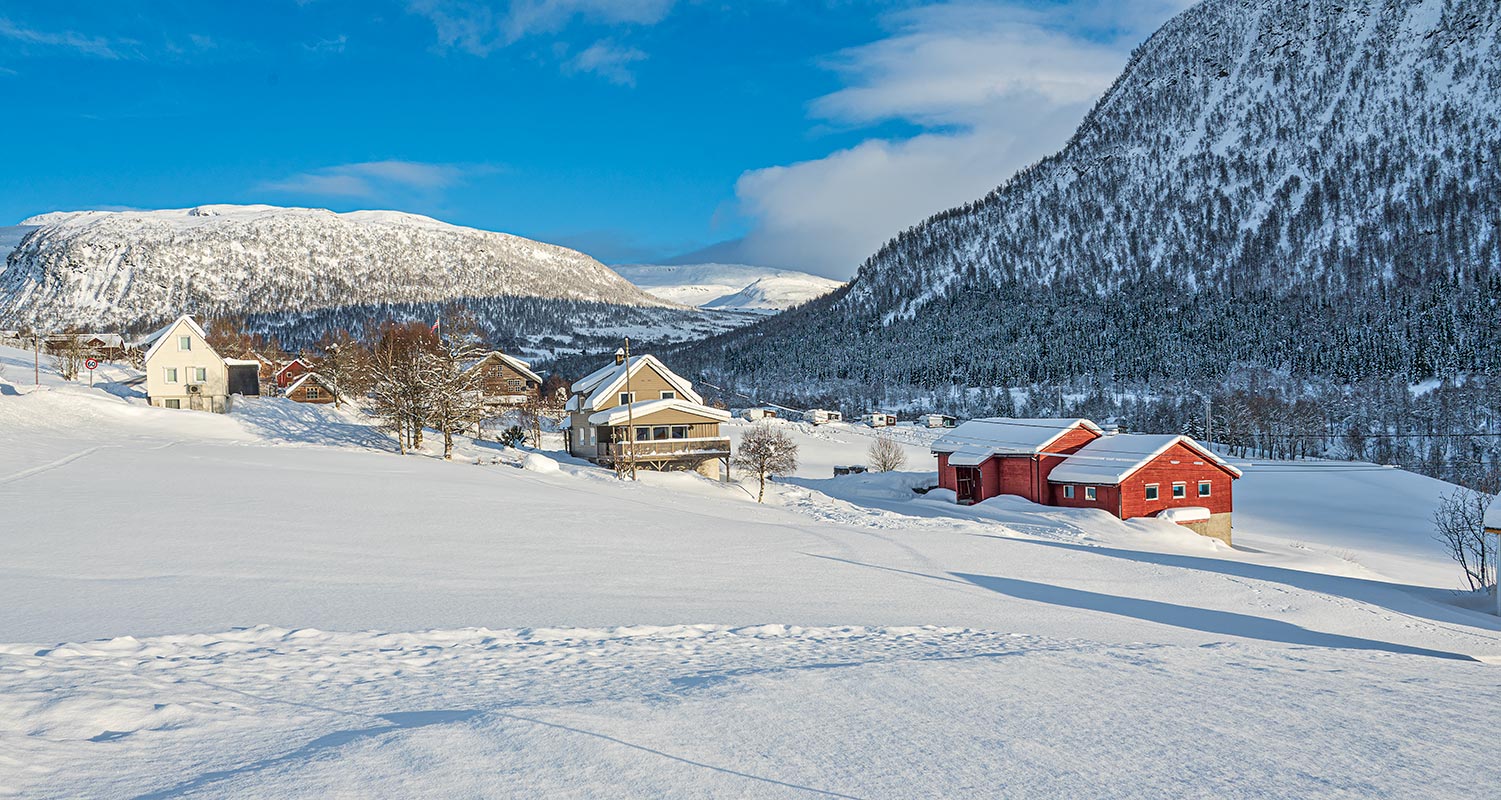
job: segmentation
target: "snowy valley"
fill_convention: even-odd
[[[771,314],[808,302],[838,289],[842,282],[802,272],[744,265],[710,263],[679,265],[621,265],[613,267],[616,272],[638,287],[659,298],[679,304],[719,310]]]
[[[998,499],[967,509],[911,491],[932,484],[931,429],[896,427],[907,471],[831,478],[833,465],[861,461],[876,432],[859,425],[773,422],[798,442],[802,466],[758,506],[742,481],[723,484],[688,473],[646,473],[635,483],[556,451],[526,452],[466,438],[452,463],[424,454],[404,456],[359,410],[246,397],[227,416],[147,407],[126,368],[105,364],[94,388],[61,381],[43,363],[42,386],[31,386],[32,354],[0,349],[0,479],[0,733],[0,788],[19,797],[175,797],[477,795],[911,796],[1096,794],[1226,796],[1274,786],[1277,794],[1451,796],[1469,785],[1462,766],[1486,759],[1482,720],[1494,713],[1501,621],[1461,599],[1456,570],[1429,533],[1431,510],[1447,485],[1409,473],[1360,464],[1244,462],[1234,550],[1170,524]],[[1474,713],[1457,718],[1447,710],[1460,697]],[[738,440],[753,424],[725,425]]]

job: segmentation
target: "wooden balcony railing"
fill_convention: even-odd
[[[598,444],[599,456],[605,458],[630,458],[633,446],[635,458],[642,459],[682,458],[717,458],[729,456],[731,451],[730,439],[715,437],[639,441],[634,443],[620,442],[607,442]]]

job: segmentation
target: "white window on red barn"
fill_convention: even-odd
[[[1172,484],[1172,494],[1173,498],[1178,499],[1186,498],[1186,483],[1179,482]]]
[[[1210,481],[1200,481],[1198,484],[1198,496],[1203,497],[1207,497],[1211,496],[1211,491],[1212,487]]]
[[[1085,488],[1085,500],[1094,501],[1097,499],[1097,492],[1096,487],[1091,486]]]
[[[1073,499],[1075,496],[1075,487],[1072,485],[1064,485],[1064,497],[1067,499]]]
[[[1159,484],[1147,484],[1145,487],[1145,500],[1157,500],[1159,496]]]

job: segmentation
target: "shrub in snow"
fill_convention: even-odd
[[[890,435],[879,435],[870,447],[867,454],[870,470],[877,472],[890,472],[902,468],[906,463],[906,456],[902,449]]]
[[[753,427],[742,436],[739,447],[733,458],[734,466],[756,475],[759,482],[758,502],[763,502],[767,475],[788,475],[797,469],[797,445],[785,431],[779,430],[763,422]]]
[[[518,425],[512,425],[502,431],[498,438],[499,442],[507,447],[518,448],[526,443],[526,434],[523,428]]]

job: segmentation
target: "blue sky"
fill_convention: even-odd
[[[1138,44],[1188,0],[1052,0],[940,3],[844,0],[520,0],[486,3],[475,0],[259,0],[254,3],[85,1],[0,4],[0,95],[7,100],[0,145],[9,156],[0,177],[0,225],[51,209],[184,207],[212,202],[397,209],[574,246],[611,263],[658,260],[705,250],[718,259],[779,265],[846,278],[884,239],[933,212],[981,195],[1021,166],[1058,148]]]

